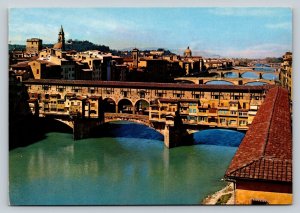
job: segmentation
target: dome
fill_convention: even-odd
[[[52,47],[55,49],[62,49],[63,44],[61,43],[63,42],[59,42],[57,43]]]
[[[189,45],[186,50],[184,52],[184,56],[191,57],[192,56],[192,52],[189,48]]]

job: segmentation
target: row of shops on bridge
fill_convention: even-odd
[[[244,130],[248,129],[248,125],[251,124],[258,110],[260,105],[260,101],[252,101],[248,102],[236,100],[223,100],[218,103],[214,100],[206,100],[200,101],[197,99],[158,99],[151,102],[149,112],[149,118],[151,122],[166,122],[174,117],[177,111],[179,111],[180,117],[184,124],[195,125],[204,125],[212,127],[233,128]]]
[[[179,111],[180,116],[183,123],[193,125],[208,125],[212,127],[222,127],[243,129],[247,129],[249,124],[251,124],[261,103],[261,100],[221,100],[213,99],[209,100],[205,99],[175,99],[159,98],[149,103],[144,100],[137,102],[134,107],[128,99],[123,99],[116,104],[112,99],[103,99],[99,96],[76,96],[76,93],[68,93],[63,97],[60,93],[52,94],[47,94],[29,93],[29,105],[33,114],[41,116],[49,116],[53,115],[58,116],[79,116],[89,118],[98,118],[101,111],[112,113],[137,114],[148,115],[151,122],[156,122],[165,123],[166,121],[174,118],[176,111]]]

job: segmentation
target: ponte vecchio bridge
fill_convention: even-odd
[[[22,82],[27,86],[29,95],[29,105],[32,111],[36,116],[43,117],[51,117],[67,124],[74,129],[74,139],[79,139],[89,137],[91,129],[104,123],[117,120],[126,120],[143,124],[148,126],[158,131],[164,135],[164,142],[167,147],[171,147],[188,144],[190,136],[186,130],[199,130],[209,128],[222,128],[233,129],[241,131],[246,131],[252,122],[269,89],[274,87],[270,85],[260,86],[209,85],[182,84],[170,83],[124,82],[102,81],[66,80],[35,79]]]

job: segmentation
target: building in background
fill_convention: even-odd
[[[292,53],[290,52],[286,52],[284,56],[283,54],[283,63],[281,64],[279,78],[281,84],[284,88],[288,89],[290,98],[291,98],[292,92]]]
[[[43,50],[42,49],[42,40],[38,38],[30,38],[32,39],[27,39],[26,44],[26,54],[31,55],[29,56],[34,56],[38,55],[39,51]]]

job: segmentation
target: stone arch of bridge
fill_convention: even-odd
[[[262,72],[250,71],[242,71],[244,72],[240,72],[241,77],[243,77],[244,74],[248,73],[252,73],[256,75],[258,79],[260,77],[261,73]]]
[[[263,81],[258,81],[252,80],[254,81],[248,81],[244,82],[244,85],[246,85],[254,83],[259,83],[265,85],[270,83]]]
[[[124,98],[120,99],[117,103],[117,113],[124,113],[131,114],[135,114],[135,111],[133,103],[130,99],[126,98]]]
[[[205,84],[210,83],[208,82],[220,81],[227,82],[231,84],[231,85],[235,85],[233,84],[235,83],[229,80],[221,79],[223,80],[213,79],[211,80],[209,80],[204,83]]]
[[[150,122],[144,122],[143,120],[133,119],[125,119],[124,117],[120,118],[117,118],[116,116],[108,119],[107,118],[106,116],[105,122],[99,125],[93,127],[90,132],[92,136],[96,136],[96,138],[99,133],[103,132],[103,129],[101,128],[106,128],[107,125],[109,125],[109,123],[119,121],[125,121],[129,122],[133,124],[137,124],[141,126],[140,128],[130,128],[130,131],[133,131],[133,135],[138,137],[142,137],[137,133],[140,133],[141,129],[141,127],[144,128],[148,128],[158,133],[162,136],[163,136],[162,141],[164,137],[164,132],[160,130],[155,128]],[[127,125],[124,123],[116,123],[119,125]],[[134,132],[137,131],[136,133]],[[142,133],[141,135],[143,135]]]
[[[131,122],[137,124],[143,125],[148,127],[153,130],[154,130],[164,136],[164,130],[158,129],[156,129],[152,122],[147,121],[142,119],[132,118],[118,117],[116,116],[108,118],[106,115],[105,120],[104,124],[105,123],[107,123],[121,121],[126,121]]]
[[[116,106],[116,101],[112,98],[107,98],[109,97],[103,99],[103,106],[104,112],[110,112],[114,113],[118,110],[116,108],[117,104]]]
[[[72,121],[68,119],[60,119],[54,118],[54,120],[64,124],[71,128],[72,130],[74,127],[74,125]]]
[[[221,72],[220,72],[216,71],[212,71],[214,72],[209,72],[209,74],[213,74],[213,76],[221,76]],[[222,73],[226,73],[228,72],[223,72]]]
[[[136,113],[139,114],[149,115],[149,110],[150,102],[147,100],[142,98],[140,99],[135,101],[134,104],[135,110],[136,108]]]
[[[184,79],[185,80],[178,79],[177,82],[179,83],[192,84],[196,84],[195,81],[196,80],[192,80]]]

